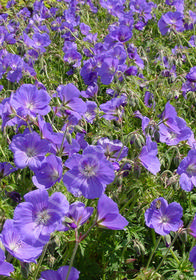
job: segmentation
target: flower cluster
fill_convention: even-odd
[[[22,267],[23,263],[36,263],[39,257],[44,258],[45,251],[51,239],[74,232],[75,247],[70,262],[70,266],[64,265],[55,270],[35,271],[34,276],[42,280],[58,279],[77,280],[82,273],[72,266],[78,246],[87,236],[92,228],[97,227],[113,230],[125,230],[129,223],[128,205],[132,211],[135,204],[135,194],[130,198],[131,190],[124,194],[124,182],[133,182],[142,174],[142,184],[149,178],[155,181],[158,174],[161,183],[167,173],[179,179],[180,192],[191,192],[196,184],[196,142],[194,134],[181,110],[177,111],[177,106],[182,100],[186,101],[196,90],[196,68],[188,54],[196,45],[195,33],[196,15],[192,10],[187,11],[183,0],[165,0],[163,4],[163,13],[157,12],[158,7],[154,2],[143,0],[102,0],[98,1],[86,0],[59,0],[54,3],[41,0],[32,1],[32,5],[23,7],[16,1],[10,0],[3,9],[0,3],[0,88],[1,96],[0,111],[2,138],[0,170],[0,194],[2,201],[2,211],[5,211],[4,200],[13,211],[2,214],[4,218],[0,235],[0,275],[9,276],[14,272],[14,268],[6,254],[18,259]],[[143,217],[143,221],[158,234],[166,236],[183,228],[183,209],[178,202],[169,203],[162,197],[156,198],[152,191],[153,201]],[[150,39],[145,50],[142,46],[147,37],[146,29],[168,43],[174,39],[170,52],[149,50],[153,43]],[[160,102],[159,93],[154,89],[165,84],[171,85],[172,93],[164,92],[164,98]],[[106,14],[107,30],[96,30],[95,26],[100,19],[100,13]],[[196,217],[186,230],[196,238]],[[196,250],[194,246],[190,253],[190,261],[196,264]],[[164,186],[169,187],[171,181],[167,176]],[[173,150],[177,155],[174,161],[169,153]],[[122,195],[122,200],[120,210],[116,202]],[[183,35],[187,30],[191,36],[187,40]],[[180,85],[180,91],[174,93],[173,87]],[[91,25],[89,14],[95,19]],[[148,67],[155,65],[152,71]],[[127,213],[127,220],[122,214]],[[9,154],[4,156],[4,150]],[[154,54],[148,57],[149,52]],[[123,178],[130,175],[127,180]],[[157,69],[157,74],[152,78]]]

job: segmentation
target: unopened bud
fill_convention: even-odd
[[[82,133],[86,133],[86,132],[81,126],[77,125],[75,126],[74,127],[74,131],[77,132]]]
[[[68,131],[66,134],[66,139],[67,141],[71,146],[72,142],[72,137],[70,133]]]

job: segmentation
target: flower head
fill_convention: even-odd
[[[10,276],[10,273],[14,271],[14,269],[13,265],[5,261],[5,255],[4,251],[0,248],[0,275],[9,276]]]
[[[181,219],[183,213],[183,209],[179,203],[173,202],[172,203],[168,205],[167,201],[163,198],[161,197],[159,198],[154,200],[151,204],[150,208],[146,210],[145,215],[145,221],[147,226],[154,229],[156,233],[160,234],[161,235],[166,235],[168,234],[172,231],[177,231],[181,227],[183,223]]]
[[[119,213],[118,205],[110,198],[104,194],[99,198],[97,208],[98,215],[97,220],[98,227],[99,226],[107,228],[114,230],[120,230],[124,228],[124,227],[128,225],[128,221]]]
[[[87,146],[84,150],[82,155],[76,154],[72,156],[65,162],[65,166],[69,168],[70,170],[66,172],[63,178],[63,181],[67,188],[73,195],[78,196],[82,195],[89,199],[93,199],[101,196],[101,194],[105,191],[106,185],[111,183],[114,179],[115,176],[112,164],[106,159],[103,150],[100,146]]]
[[[41,254],[43,249],[43,245],[36,246],[32,246],[32,242],[28,243],[27,243],[23,240],[23,236],[19,230],[17,228],[14,222],[14,220],[9,220],[9,219],[5,221],[2,232],[1,233],[1,240],[4,246],[8,252],[16,258],[23,262],[36,262],[36,260]]]
[[[28,193],[24,196],[25,202],[20,203],[15,209],[14,214],[14,219],[16,227],[19,229],[23,236],[25,241],[29,243],[32,242],[40,244],[45,244],[49,239],[51,233],[55,231],[61,220],[69,210],[69,205],[66,197],[60,192],[53,193],[49,198],[47,190],[36,190]]]
[[[37,188],[43,189],[45,188],[47,189],[54,185],[55,183],[60,181],[61,180],[63,168],[62,167],[62,162],[61,158],[54,156],[56,155],[51,154],[42,161],[40,167],[34,169],[35,176],[32,177],[32,180],[34,184]]]
[[[148,136],[146,140],[146,145],[143,147],[141,152],[139,156],[139,159],[142,165],[149,171],[153,174],[156,175],[160,170],[160,162],[157,156],[157,151],[158,153],[157,147],[157,143],[152,141],[151,140],[150,136]]]
[[[15,93],[11,95],[10,101],[10,105],[16,110],[17,114],[23,117],[27,117],[28,116],[32,118],[36,117],[37,114],[41,115],[45,115],[50,112],[51,108],[50,109],[49,103],[51,99],[47,92],[44,90],[38,90],[36,86],[35,85],[27,84],[23,84]]]
[[[196,150],[194,149],[193,149],[188,152],[187,157],[186,157],[181,161],[179,166],[177,170],[177,172],[180,176],[180,187],[186,191],[191,191],[196,184]]]
[[[69,269],[69,266],[62,266],[56,271],[52,270],[48,270],[41,272],[41,278],[38,280],[65,280]],[[77,268],[72,267],[69,275],[68,280],[77,280],[79,277],[80,272],[76,269]]]
[[[86,207],[84,206],[86,205],[81,202],[77,201],[71,204],[68,213],[66,214],[66,218],[67,216],[69,220],[67,221],[65,218],[65,222],[68,227],[66,227],[62,230],[67,230],[71,228],[75,229],[76,227],[78,228],[82,225],[89,219],[93,212],[94,208],[92,207]]]
[[[184,31],[183,18],[183,13],[179,12],[172,12],[170,11],[163,15],[162,16],[158,23],[159,28],[162,35],[165,35],[172,30],[179,32],[180,32]]]
[[[36,168],[41,165],[40,164],[46,154],[46,153],[50,151],[50,146],[48,141],[44,139],[41,139],[38,133],[34,132],[31,133],[27,131],[26,130],[23,134],[19,134],[14,136],[10,145],[10,148],[14,154],[14,159],[15,163],[18,168],[26,168],[24,167],[28,166],[31,168]]]

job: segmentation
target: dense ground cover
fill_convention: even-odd
[[[194,1],[172,0],[137,1],[113,0],[15,1],[0,1],[0,91],[1,95],[0,112],[1,121],[0,147],[0,276],[6,279],[137,279],[194,279],[194,267],[196,270],[196,191],[196,142],[195,138],[196,74],[196,9]]]

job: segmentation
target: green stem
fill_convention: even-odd
[[[48,247],[49,241],[45,246],[43,250],[42,254],[40,258],[36,269],[34,273],[33,278],[35,280],[37,279],[37,274],[38,276],[39,270],[41,265],[46,252]]]
[[[85,233],[79,238],[79,242],[85,239],[89,233],[92,228],[96,225],[97,225],[97,216],[95,220],[93,223],[89,228],[86,233]]]
[[[180,262],[176,255],[175,254],[172,248],[170,248],[170,252],[175,260],[176,260],[176,261],[179,265]]]
[[[184,46],[183,45],[181,39],[178,33],[179,32],[174,32],[177,36],[180,43],[180,45]],[[189,63],[192,68],[193,66],[191,62],[187,53],[185,53],[187,60]],[[186,38],[184,36],[183,39],[187,42]],[[188,43],[190,46],[189,42]]]
[[[62,156],[63,148],[64,141],[66,136],[67,131],[65,129],[65,132],[64,132],[62,141],[59,153],[60,158]]]
[[[157,272],[158,272],[158,271],[162,265],[162,264],[166,258],[168,253],[175,242],[179,234],[178,232],[177,232],[173,240],[169,246],[165,254],[160,263],[156,269],[152,274],[151,277]]]
[[[191,200],[191,193],[189,191],[188,196],[188,201],[189,205],[190,213],[193,214]]]
[[[153,256],[158,247],[161,240],[161,235],[157,241],[157,244],[156,245],[151,253],[150,257],[148,261],[146,269],[148,269],[149,266],[151,262]]]
[[[68,271],[66,278],[66,280],[68,280],[70,272],[71,272],[71,268],[72,268],[75,257],[79,244],[78,240],[76,240],[75,246],[73,251],[70,263]]]

